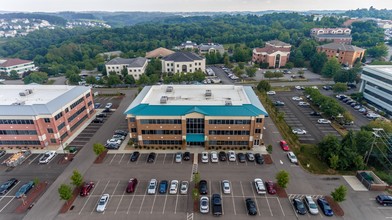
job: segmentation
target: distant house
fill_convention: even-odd
[[[270,67],[279,68],[283,66],[285,66],[289,59],[291,47],[291,45],[277,40],[267,41],[265,47],[261,48],[254,48],[252,54],[252,62],[257,63],[268,63],[269,68]]]
[[[162,72],[165,73],[178,73],[182,72],[187,73],[191,72],[190,73],[200,70],[205,73],[205,58],[203,58],[191,52],[176,52],[172,54],[162,58],[161,60],[162,64]]]
[[[174,53],[174,51],[161,47],[159,48],[158,48],[154,50],[147,52],[146,51],[146,56],[144,57],[148,59],[155,58],[160,58],[165,57],[169,55]]]
[[[223,55],[225,51],[223,46],[219,44],[209,43],[207,44],[200,44],[198,48],[199,48],[199,53],[202,54],[213,53],[217,52]]]
[[[319,42],[328,41],[335,43],[340,43],[351,44],[352,39],[351,34],[351,29],[347,28],[312,28],[310,32],[310,34],[315,40]]]
[[[193,50],[198,48],[198,45],[195,43],[191,41],[187,41],[178,46],[174,48],[180,50],[184,50],[188,49]]]
[[[121,75],[122,70],[125,68],[127,69],[128,75],[132,75],[136,81],[137,80],[140,79],[140,76],[145,73],[146,68],[148,63],[146,58],[140,57],[128,59],[118,57],[111,60],[105,64],[106,69],[107,73],[111,72],[115,72],[116,74]]]
[[[339,43],[330,43],[328,44],[322,45],[317,47],[317,51],[320,52],[325,52],[329,60],[333,57],[337,58],[340,64],[345,65],[349,67],[352,67],[357,60],[357,59],[361,60],[363,57],[365,53],[365,49],[360,48],[352,45],[350,45]]]
[[[8,74],[8,75],[14,70],[20,75],[28,71],[32,71],[36,70],[36,68],[34,64],[34,61],[28,60],[24,60],[16,58],[2,59],[0,57],[0,72],[4,72]]]

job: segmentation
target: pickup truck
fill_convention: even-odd
[[[218,216],[222,215],[222,209],[221,196],[218,194],[213,194],[212,197],[212,212],[214,216]]]

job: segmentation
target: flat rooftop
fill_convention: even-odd
[[[47,104],[48,103],[69,91],[76,87],[75,86],[59,85],[41,85],[35,84],[37,85],[0,85],[0,105],[12,105],[16,103],[24,102],[23,105]],[[24,92],[27,90],[31,90],[32,91],[31,95]],[[27,95],[21,96],[20,93],[24,93]]]
[[[390,65],[368,65],[363,68],[364,70],[369,69],[373,70],[380,71],[386,74],[392,75],[392,66]]]
[[[229,102],[231,102],[231,105],[237,105],[252,104],[248,97],[245,91],[243,86],[227,85],[161,85],[159,86],[152,86],[141,102],[141,104],[158,105],[195,105],[200,106],[204,105],[213,106],[220,106],[225,105]],[[161,98],[164,96],[168,97],[166,103],[161,103]],[[211,96],[206,95],[208,89],[211,93]],[[171,89],[168,87],[172,87],[172,91],[168,91]]]

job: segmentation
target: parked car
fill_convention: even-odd
[[[109,194],[103,194],[100,199],[97,206],[96,211],[99,212],[104,212],[106,208],[107,204],[109,200]]]
[[[110,109],[113,105],[112,103],[107,103],[105,106],[106,109]]]
[[[319,198],[317,201],[318,204],[320,208],[324,214],[324,215],[329,216],[333,216],[334,214],[328,202],[323,198]]]
[[[189,182],[187,181],[181,181],[180,190],[180,194],[187,194],[189,186]]]
[[[324,119],[318,119],[317,123],[318,122],[320,124],[329,124],[332,122],[330,120]]]
[[[258,153],[256,153],[255,156],[255,160],[257,164],[264,164],[264,160],[263,156]]]
[[[135,178],[131,178],[128,182],[128,184],[126,190],[127,193],[133,193],[135,190],[138,183],[138,180]]]
[[[211,202],[212,208],[212,213],[214,216],[218,216],[222,215],[222,200],[220,194],[213,194],[211,200],[213,201]]]
[[[39,160],[39,164],[46,164],[50,162],[56,155],[56,151],[48,151],[46,152],[41,156]]]
[[[358,110],[362,108],[362,106],[361,105],[357,105],[353,107],[355,108],[353,109]]]
[[[237,154],[239,162],[241,163],[245,163],[246,159],[244,154],[240,152],[240,153]]]
[[[236,161],[236,155],[234,151],[228,151],[228,155],[229,161],[234,162]]]
[[[200,212],[204,214],[208,213],[209,211],[209,198],[206,196],[202,196],[200,199]]]
[[[4,156],[6,153],[6,151],[4,150],[0,150],[0,157]]]
[[[294,96],[293,98],[292,96],[292,100],[297,101],[301,101],[304,99],[298,96]]]
[[[34,181],[29,181],[29,182],[20,187],[20,189],[16,192],[15,196],[16,198],[20,198],[28,193],[34,186]]]
[[[222,161],[226,161],[227,160],[227,156],[225,152],[224,151],[220,151],[219,154],[219,160]]]
[[[116,135],[116,134],[112,136],[112,139],[114,139],[122,141],[125,139],[125,136],[121,135]]]
[[[305,196],[304,199],[304,203],[307,208],[308,209],[310,214],[316,215],[320,213],[319,212],[316,204],[312,198],[311,196]]]
[[[267,95],[276,95],[276,92],[274,91],[269,91],[268,90]]]
[[[151,179],[149,183],[148,190],[148,192],[146,193],[151,194],[155,194],[156,192],[157,184],[157,180],[155,179]]]
[[[274,104],[276,106],[283,106],[286,104],[284,102],[280,101],[275,101]]]
[[[140,154],[138,151],[134,151],[131,155],[130,160],[132,162],[138,161],[137,160]]]
[[[123,130],[117,130],[113,133],[116,135],[118,135],[127,136],[128,134],[128,132]]]
[[[87,196],[89,195],[91,190],[95,187],[95,183],[91,181],[90,182],[86,182],[83,186],[80,192],[80,196],[85,197],[83,196]]]
[[[298,105],[301,106],[305,106],[303,107],[308,106],[309,106],[309,103],[307,102],[299,102]]]
[[[108,139],[107,142],[107,144],[116,144],[121,145],[122,140],[121,142],[121,140],[112,138],[113,139]]]
[[[248,161],[253,162],[255,159],[254,154],[251,152],[247,152],[246,155]]]
[[[170,186],[169,190],[169,194],[177,194],[178,190],[179,181],[177,180],[172,180]]]
[[[101,103],[94,103],[94,108],[96,109],[100,107],[101,105]]]
[[[262,195],[266,194],[266,189],[264,184],[262,180],[263,179],[257,178],[255,178],[254,181],[254,183],[257,194],[261,194]]]
[[[221,184],[222,184],[222,189],[224,194],[230,194],[231,192],[230,182],[227,180],[223,180]]]
[[[376,198],[376,200],[380,205],[387,206],[392,206],[392,196],[388,195],[380,194],[382,195],[378,195]]]
[[[183,160],[185,161],[189,161],[190,159],[190,152],[184,152],[183,156]]]
[[[303,129],[297,128],[295,128],[291,131],[295,134],[300,134],[300,135],[308,133],[307,132],[307,131]]]
[[[288,152],[287,156],[291,163],[293,163],[297,164],[298,162],[297,158],[293,152]]]
[[[149,163],[153,163],[155,161],[156,153],[152,152],[148,155],[147,162]]]
[[[288,145],[286,141],[282,140],[279,142],[282,149],[282,150],[287,151],[289,151],[290,150]]]
[[[363,113],[367,112],[366,108],[363,108],[363,107],[357,110],[361,113]]]
[[[247,198],[246,200],[246,204],[247,210],[249,215],[257,215],[257,209],[255,203],[251,198]]]
[[[207,182],[206,180],[200,180],[199,185],[199,193],[202,195],[206,195],[208,193],[208,189]]]
[[[266,187],[269,194],[274,195],[272,194],[276,194],[277,190],[276,192],[276,184],[275,186],[274,182],[270,181],[266,181],[265,184]]]
[[[107,114],[105,113],[100,113],[95,116],[98,118],[103,118],[107,117]]]
[[[213,151],[210,153],[211,161],[211,162],[216,163],[218,162],[218,156],[217,152]]]
[[[301,215],[305,215],[307,212],[306,208],[305,207],[303,202],[298,198],[294,198],[293,201],[293,205],[297,213]]]
[[[12,178],[3,183],[0,187],[0,194],[4,195],[5,194],[18,182],[18,180],[14,178]]]
[[[103,123],[104,121],[104,119],[102,118],[97,118],[99,117],[96,118],[91,122],[96,123]]]
[[[319,112],[313,111],[309,114],[312,116],[321,116],[321,113]]]
[[[177,163],[181,163],[182,161],[182,153],[181,152],[177,152],[175,155],[175,162]]]
[[[107,143],[106,145],[105,143],[105,148],[110,149],[118,149],[120,146],[120,144],[114,143]]]
[[[161,194],[165,194],[167,192],[168,184],[169,184],[167,180],[161,180],[159,184],[158,192]]]

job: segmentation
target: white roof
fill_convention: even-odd
[[[362,69],[367,70],[374,70],[383,72],[385,74],[392,75],[392,66],[390,65],[367,65]]]

